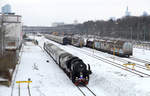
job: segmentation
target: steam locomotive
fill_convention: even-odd
[[[44,42],[44,49],[53,59],[59,66],[67,75],[72,81],[74,84],[78,86],[79,85],[87,85],[89,81],[89,75],[92,73],[90,69],[90,65],[89,64],[87,65],[79,58],[61,49],[55,45],[51,43],[46,42],[45,44]]]

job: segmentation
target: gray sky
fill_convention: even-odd
[[[57,22],[62,22],[69,23],[73,23],[74,20],[78,20],[78,22],[83,22],[89,20],[100,20],[102,19],[107,20],[111,17],[114,17],[119,18],[125,15],[125,11],[127,6],[129,7],[129,12],[130,10],[132,16],[133,15],[139,16],[140,15],[145,11],[149,13],[150,13],[150,0],[7,0],[0,0],[0,6],[8,2],[11,4],[13,12],[15,12],[18,14],[22,15],[23,19],[23,23],[26,25],[39,25],[48,26],[52,24],[50,23]]]

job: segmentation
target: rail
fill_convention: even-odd
[[[129,63],[135,64],[136,67],[146,70],[146,71],[150,71],[150,70],[148,70],[148,68],[146,66],[139,64],[138,63],[142,63],[146,64],[150,64],[150,62],[148,61],[137,58],[133,57],[129,58],[126,58],[130,60],[127,60],[120,58],[116,56],[114,57],[119,61],[127,63],[131,62]],[[137,62],[138,62],[137,64],[136,62]],[[133,61],[130,61],[131,60]]]
[[[135,64],[136,63],[136,65],[135,66],[137,67],[145,70],[148,71],[149,68],[146,67],[146,66],[137,63],[136,62],[141,62],[141,63],[150,64],[150,62],[145,60],[142,60],[142,59],[138,59],[139,58],[131,57],[131,58],[128,58],[129,60],[122,59],[121,57],[118,57],[118,56],[113,56],[113,55],[109,54],[110,56],[113,56],[112,59],[117,59],[118,61],[120,61],[126,64],[130,62],[131,64]],[[100,51],[99,52],[101,52],[101,54],[106,54],[103,52]],[[136,61],[136,62],[133,62],[133,61]],[[132,62],[130,60],[132,60]],[[83,50],[83,49],[82,49]],[[91,50],[92,50],[92,49]],[[137,59],[138,59],[138,60]],[[150,70],[149,71],[150,71]]]
[[[89,96],[89,94],[91,94],[94,96],[96,96],[96,95],[90,88],[86,86],[82,86],[82,88],[78,86],[75,85],[82,94],[84,96]],[[46,50],[45,51],[44,50],[41,46],[38,45],[44,52],[46,51],[47,55],[49,56]],[[85,94],[87,94],[87,90],[86,92],[84,91],[82,91],[86,88],[88,91],[88,95]],[[55,61],[55,63],[56,63],[56,62]],[[91,96],[92,95],[90,95],[90,96]]]
[[[130,63],[135,64],[135,66],[142,69],[147,70],[147,68],[143,65],[137,63],[135,63],[140,61],[133,60],[130,58],[126,58],[130,60],[127,60],[120,58],[116,56],[113,58],[115,58],[119,61],[126,63]],[[131,59],[132,61],[133,62],[130,61]],[[141,63],[143,63],[142,61]],[[133,58],[133,57],[132,56],[132,58]]]
[[[21,60],[21,59],[23,52],[23,47],[24,47],[23,45],[20,51],[21,52],[19,58],[18,63],[18,67],[17,65],[16,71],[14,75],[14,77],[12,81],[14,81],[12,83],[11,92],[11,96],[13,96],[13,92],[15,83],[15,81],[18,71]]]
[[[83,87],[76,86],[82,94],[84,96],[88,96],[91,94],[90,96],[91,96],[92,95],[92,96],[96,96],[96,95],[90,88],[86,86],[81,86]],[[85,88],[89,91],[87,92],[86,90],[85,92]],[[88,94],[88,95],[85,95],[87,94]],[[84,90],[84,91],[83,92],[83,90]]]
[[[138,58],[133,57],[129,58],[129,59],[137,61],[142,63],[149,64],[150,64],[150,61],[140,59]]]
[[[76,49],[85,54],[89,56],[102,61],[109,64],[124,70],[130,72],[139,76],[142,77],[150,76],[150,74],[145,73],[134,69],[134,70],[131,68],[124,66],[121,64],[117,63],[105,58],[95,55],[94,55],[90,53],[85,51],[78,48],[76,48]]]

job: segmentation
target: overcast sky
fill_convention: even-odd
[[[138,16],[140,15],[145,11],[149,13],[150,13],[150,0],[0,0],[0,6],[1,6],[6,3],[8,3],[11,5],[12,9],[12,11],[20,15],[22,15],[23,19],[23,23],[26,25],[50,26],[52,22],[59,22],[72,23],[75,21],[73,20],[78,20],[78,22],[83,22],[89,20],[107,20],[111,17],[114,17],[119,18],[125,15],[125,11],[127,6],[129,7],[129,11],[131,12],[131,15],[135,15]]]

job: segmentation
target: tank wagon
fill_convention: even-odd
[[[130,57],[128,56],[132,55],[133,50],[132,43],[128,42],[129,41],[117,40],[104,40],[100,39],[102,40],[92,40],[94,41],[87,40],[86,46],[92,48],[102,51],[117,55],[117,56],[121,56]]]
[[[70,43],[74,46],[79,47],[83,47],[85,42],[84,43],[84,39],[80,37],[72,37],[72,42]]]
[[[89,76],[91,73],[90,66],[85,64],[81,59],[61,49],[55,45],[47,42],[45,43],[44,44],[44,49],[53,59],[59,66],[67,75],[72,81],[75,85],[81,85],[79,84],[86,85],[87,85],[89,81]]]
[[[71,44],[71,38],[63,36],[58,36],[46,34],[45,37],[48,39],[56,42],[64,45]]]
[[[86,41],[86,45],[85,46],[90,48],[94,48],[94,40],[87,39]]]

